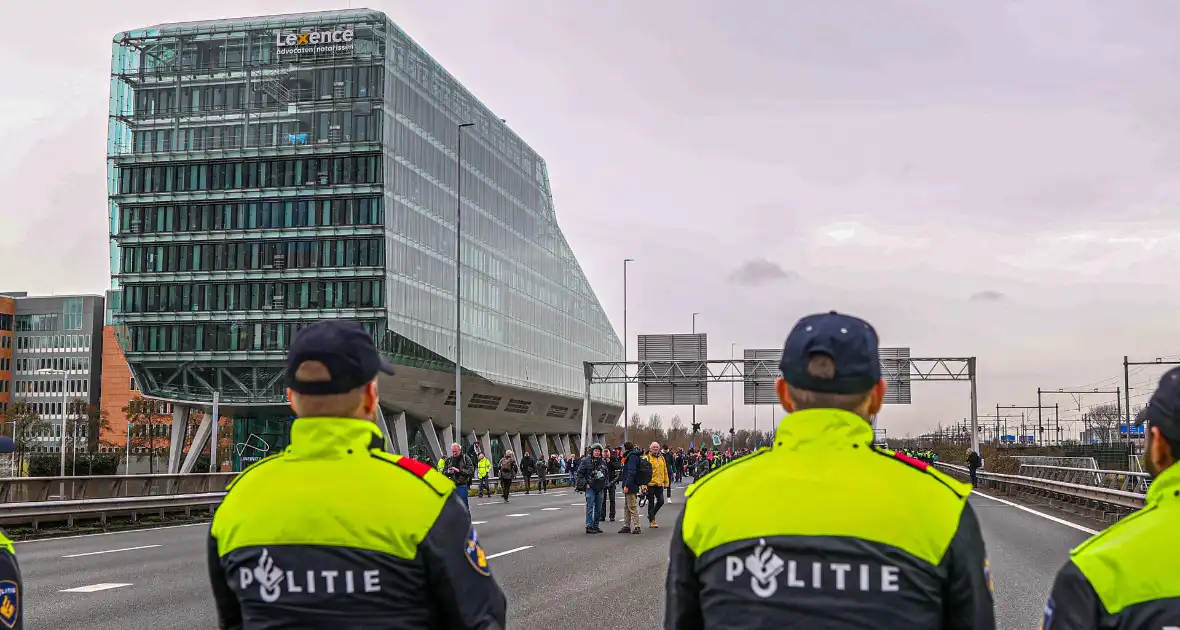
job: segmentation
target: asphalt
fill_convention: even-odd
[[[975,492],[970,501],[979,520],[988,553],[995,589],[997,627],[1003,630],[1040,627],[1047,598],[1056,574],[1067,559],[1069,551],[1097,531],[1097,526],[1080,523],[1042,507],[1024,505],[1009,498]],[[1030,513],[1027,509],[1035,510],[1041,514]]]
[[[507,505],[496,499],[472,499],[472,514],[496,576],[509,598],[509,627],[661,627],[663,614],[663,589],[671,527],[682,505],[682,488],[675,488],[672,503],[665,506],[657,520],[665,527],[653,530],[644,526],[642,535],[617,535],[618,524],[607,523],[601,535],[584,535],[584,498],[566,489],[543,494],[515,495]],[[206,575],[204,546],[207,524],[17,543],[17,551],[26,584],[26,628],[50,630],[83,627],[110,627],[124,630],[213,627],[216,621]],[[972,497],[989,548],[1000,629],[1035,628],[1054,575],[1071,548],[1088,536],[1085,532],[985,497]],[[102,584],[115,586],[89,592],[62,592]]]

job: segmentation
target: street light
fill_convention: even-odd
[[[696,317],[701,314],[698,312],[692,312],[692,332],[695,336],[696,332]],[[693,426],[696,426],[696,407],[695,403],[692,407],[692,422]]]
[[[63,384],[61,418],[60,458],[60,477],[65,478],[66,424],[67,398],[68,394],[67,377],[69,373],[67,370],[45,369],[38,369],[33,373],[42,374],[46,374],[61,375]],[[64,497],[64,479],[59,487],[59,495]]]
[[[627,309],[627,264],[634,261],[634,259],[626,258],[623,262],[623,328],[624,362],[628,361]],[[628,399],[629,399],[628,384],[624,381],[624,442],[629,441],[629,422]]]
[[[731,453],[735,451],[735,418],[734,385],[734,381],[731,380],[731,428],[730,432],[731,436]],[[736,342],[731,342],[731,363],[735,358]]]
[[[455,406],[454,435],[462,443],[462,407],[461,384],[462,371],[461,362],[461,267],[462,263],[461,254],[462,232],[462,182],[463,178],[462,153],[463,129],[476,126],[475,122],[466,122],[457,124],[456,171],[457,175],[456,186],[456,208],[455,293],[456,318],[455,335]],[[499,119],[499,122],[504,123],[506,119]]]
[[[462,234],[461,230],[462,204],[462,182],[463,178],[462,151],[463,130],[476,124],[474,122],[458,123],[457,130],[456,170],[457,175],[456,188],[456,238],[455,261],[456,270],[455,281],[455,304],[456,308],[455,341],[455,405],[454,433],[458,436],[462,437],[462,406],[461,383],[462,370],[461,363],[461,252]]]

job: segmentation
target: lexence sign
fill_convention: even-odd
[[[354,31],[350,28],[307,32],[276,32],[275,39],[277,54],[281,55],[315,53],[349,52],[355,48]]]

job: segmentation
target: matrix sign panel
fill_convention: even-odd
[[[778,367],[781,358],[782,350],[778,349],[746,349],[743,353],[743,385],[744,403],[748,405],[779,404],[774,387],[776,381],[780,374]]]
[[[642,335],[638,336],[638,358],[641,363],[638,374],[639,405],[708,405],[707,374],[707,334],[702,334]]]
[[[910,355],[910,348],[879,348],[882,376],[887,382],[887,391],[883,403],[888,404],[911,404]]]

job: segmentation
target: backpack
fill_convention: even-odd
[[[514,476],[513,473],[514,473],[513,469],[512,462],[505,460],[500,467],[500,478],[510,478]]]
[[[636,484],[640,486],[646,486],[651,482],[653,474],[653,470],[651,462],[646,457],[640,456],[639,457],[636,476]]]

